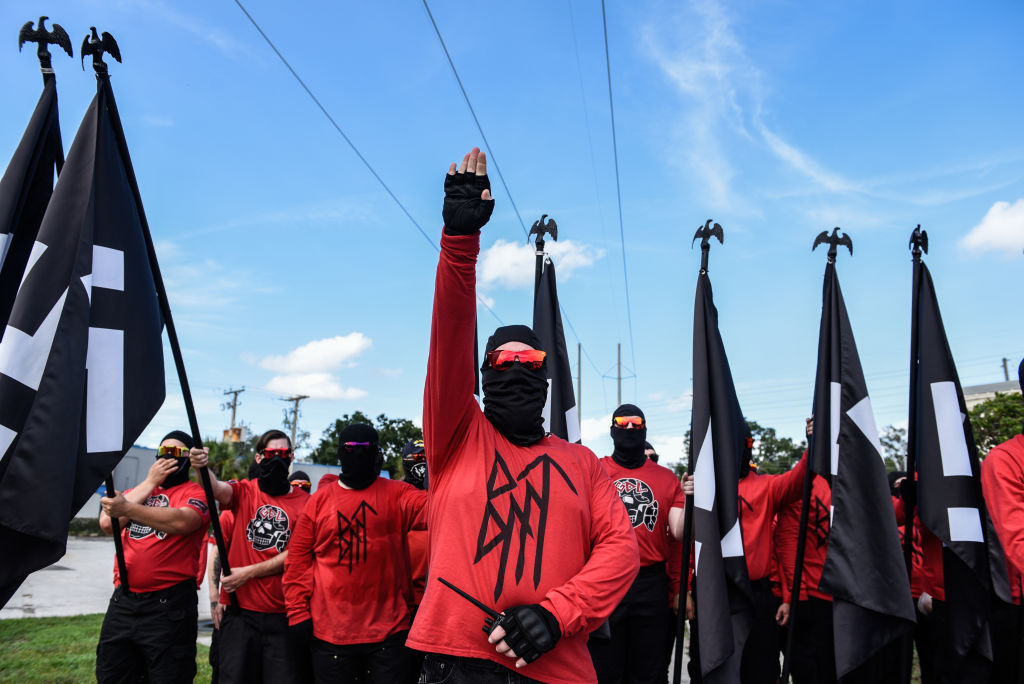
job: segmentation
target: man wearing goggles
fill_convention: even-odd
[[[97,682],[148,681],[191,682],[195,676],[197,608],[196,584],[209,513],[202,487],[189,480],[188,448],[193,439],[182,431],[173,431],[162,440],[155,460],[143,482],[134,488],[101,499],[100,527],[110,534],[112,516],[119,518],[130,594],[122,590],[119,568],[114,566],[114,589],[103,624],[97,649],[96,672]]]
[[[416,681],[417,672],[410,672],[410,657],[404,644],[411,623],[409,558],[405,548],[405,536],[413,529],[425,530],[426,493],[409,484],[380,477],[383,460],[377,431],[368,424],[351,424],[340,432],[338,454],[341,470],[338,482],[317,489],[299,519],[286,561],[284,585],[291,631],[311,645],[314,681],[326,683],[402,684]]]
[[[629,517],[639,548],[640,570],[629,590],[609,618],[610,638],[591,637],[588,645],[600,683],[624,682],[652,683],[665,681],[666,669],[662,656],[671,638],[670,582],[667,565],[676,546],[671,542],[683,539],[685,498],[693,493],[692,476],[686,475],[681,480],[672,471],[647,458],[647,427],[643,410],[631,404],[623,404],[614,411],[610,428],[614,449],[611,455],[601,459],[601,463],[610,478]]]
[[[549,389],[545,351],[533,330],[524,324],[499,327],[487,341],[482,367],[483,412],[474,399],[475,270],[481,230],[493,210],[484,154],[475,148],[457,165],[452,163],[445,181],[444,230],[436,279],[432,331],[425,390],[423,425],[430,486],[429,527],[430,531],[429,578],[407,645],[427,653],[420,682],[507,682],[511,672],[525,679],[568,684],[597,681],[586,645],[588,635],[606,619],[634,579],[639,563],[635,536],[613,486],[591,450],[545,434],[543,415]],[[481,635],[482,609],[454,593],[454,587],[483,605],[489,618]]]
[[[288,474],[293,457],[290,438],[280,430],[270,430],[261,435],[255,447],[256,479],[221,483],[210,470],[210,479],[215,497],[223,508],[234,512],[233,528],[224,534],[232,540],[227,553],[231,575],[222,575],[220,603],[226,605],[221,619],[219,645],[219,684],[280,683],[301,682],[308,668],[308,659],[289,633],[281,578],[290,539],[300,515],[310,496],[300,488],[292,488]],[[208,463],[208,449],[191,449],[192,466],[201,467]],[[228,594],[234,594],[239,608],[231,606]]]

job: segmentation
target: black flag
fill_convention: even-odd
[[[555,270],[550,258],[545,256],[544,265],[535,297],[534,307],[533,328],[547,354],[546,358],[549,382],[548,397],[543,413],[546,431],[570,442],[579,443],[581,438],[579,418],[573,390],[571,368],[566,347],[557,293]]]
[[[833,595],[833,616],[837,678],[847,674],[885,646],[911,629],[916,618],[902,553],[875,420],[834,263],[829,262],[825,272],[816,379],[813,404],[814,428],[810,446],[810,467],[831,482],[832,519],[827,554],[819,589]]]
[[[59,125],[57,93],[54,79],[48,79],[23,137],[0,183],[0,336],[6,326],[18,287],[53,189],[55,168],[63,163],[63,151]]]
[[[718,316],[708,275],[703,271],[698,277],[694,314],[692,430],[692,451],[696,454],[694,466],[694,514],[696,606],[701,670],[705,682],[739,682],[743,648],[751,627],[751,592],[738,513],[739,467],[744,451],[747,426],[740,408],[718,324]]]
[[[946,674],[952,681],[966,681],[959,671],[965,657],[973,651],[990,660],[992,656],[989,622],[990,595],[992,590],[983,520],[986,516],[981,487],[978,456],[960,382],[948,344],[930,273],[924,263],[915,262],[913,291],[914,333],[916,348],[912,349],[912,363],[916,361],[915,385],[912,389],[908,441],[911,457],[918,473],[918,504],[921,523],[942,541],[945,599],[954,638],[954,654],[945,654],[944,660],[952,670]]]
[[[161,339],[162,319],[136,201],[128,181],[126,166],[112,121],[113,96],[107,83],[96,95],[81,124],[40,227],[0,345],[0,453],[7,467],[0,489],[0,548],[19,550],[0,565],[0,606],[6,602],[29,573],[56,561],[64,554],[69,521],[132,445],[161,405],[165,394]]]

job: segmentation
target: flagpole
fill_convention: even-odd
[[[912,280],[911,349],[908,424],[908,437],[906,463],[907,474],[901,489],[901,495],[907,486],[916,489],[917,453],[917,438],[919,427],[919,395],[918,391],[919,371],[919,308],[918,303],[921,275],[921,261],[922,249],[927,252],[927,237],[918,223],[910,238],[910,245],[913,265]],[[908,501],[904,497],[904,557],[908,578],[912,584],[913,566],[913,523],[916,511],[916,497],[912,497],[912,501]],[[905,646],[902,650],[901,671],[904,682],[911,682],[913,638],[907,638]]]
[[[678,606],[673,667],[673,684],[680,684],[681,680],[683,649],[685,633],[686,610],[689,585],[689,567],[691,559],[691,550],[693,538],[693,512],[694,502],[692,496],[687,496],[684,509],[685,514],[683,540],[682,561],[680,576],[679,602]],[[691,438],[688,447],[688,457],[687,474],[693,474],[693,464],[692,425],[691,427]]]
[[[539,220],[535,221],[528,235],[536,234],[535,247],[536,258],[535,261],[535,282],[534,295],[535,303],[544,267],[544,260],[546,256],[544,249],[545,245],[544,237],[545,233],[549,234],[553,240],[557,241],[557,224],[554,219],[547,220],[549,215],[543,214]]]
[[[202,448],[202,440],[188,382],[183,359],[166,292],[133,167],[131,161],[123,128],[105,64],[94,56],[94,64],[99,88],[105,93],[111,120],[129,184],[135,200],[160,307],[181,388],[191,432],[196,446]],[[217,513],[217,507],[208,468],[204,466],[198,469],[210,513],[211,522],[223,572],[226,577],[231,574],[225,542]],[[228,593],[231,605],[237,608],[237,598],[234,593]]]
[[[123,546],[123,541],[121,535],[121,528],[118,516],[110,516],[112,531],[115,547],[116,556],[119,572],[120,583],[122,591],[128,594],[131,594]],[[116,493],[113,477],[111,472],[106,478],[105,482],[107,498],[113,498]]]
[[[792,661],[792,650],[794,641],[795,619],[800,596],[806,543],[806,532],[808,523],[810,499],[814,474],[809,462],[805,471],[798,529],[797,545],[790,602],[790,608],[783,665],[780,683],[788,684]],[[813,450],[814,431],[808,438],[808,462]]]

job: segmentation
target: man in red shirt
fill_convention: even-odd
[[[209,513],[202,488],[189,480],[188,450],[193,440],[185,433],[175,430],[161,441],[157,457],[145,480],[136,487],[101,500],[100,527],[111,534],[111,517],[116,516],[120,523],[130,594],[122,589],[119,568],[114,564],[114,589],[103,624],[97,649],[96,676],[99,683],[147,680],[151,682],[191,682],[196,673],[197,600],[196,581]]]
[[[1021,625],[1021,597],[1024,592],[1024,491],[1024,434],[1018,434],[989,451],[981,466],[981,477],[983,494],[993,526],[1004,553],[1012,603],[996,597],[992,610],[993,682],[1018,682],[1022,676],[1020,658],[1022,636]],[[1018,369],[1021,391],[1024,396],[1024,359]]]
[[[754,605],[753,624],[743,652],[741,664],[741,678],[744,684],[775,684],[779,676],[779,631],[777,620],[779,605],[772,586],[777,570],[775,561],[776,553],[773,542],[773,526],[779,512],[786,507],[799,502],[805,477],[807,456],[806,452],[795,467],[780,475],[759,474],[751,466],[753,440],[748,433],[746,450],[741,468],[738,487],[739,511],[745,558],[753,591]]]
[[[672,547],[670,540],[682,540],[684,524],[685,495],[674,472],[649,460],[645,452],[646,422],[642,410],[631,404],[625,404],[614,410],[610,432],[614,446],[612,455],[601,459],[601,464],[611,480],[629,516],[638,544],[641,568],[630,589],[609,618],[610,638],[591,637],[588,646],[600,684],[627,683],[652,684],[664,682],[666,673],[661,655],[670,639],[671,610],[669,604],[670,587],[666,567]],[[686,485],[692,490],[689,479]]]
[[[256,445],[257,479],[223,483],[209,472],[214,495],[223,508],[234,511],[234,520],[228,557],[231,574],[222,577],[221,603],[227,605],[221,620],[219,651],[219,677],[221,684],[288,683],[301,681],[304,660],[301,647],[289,633],[281,580],[288,544],[298,519],[311,495],[290,485],[288,472],[293,456],[290,440],[281,430],[270,430],[260,437]],[[208,463],[208,449],[191,449],[192,466],[201,467]],[[236,597],[238,608],[229,605],[228,593]]]
[[[423,424],[430,485],[429,526],[429,582],[406,645],[427,653],[420,682],[475,683],[537,681],[560,684],[576,684],[597,681],[586,645],[587,635],[602,624],[628,589],[639,567],[637,544],[629,519],[609,478],[590,449],[544,433],[542,412],[549,392],[544,354],[537,337],[527,325],[499,327],[487,342],[482,368],[483,412],[474,398],[475,267],[479,248],[479,232],[493,209],[484,154],[474,147],[458,167],[452,163],[445,181],[444,228],[436,280],[431,340],[425,389]],[[500,620],[484,622],[485,613],[441,582],[446,581],[501,615]]]
[[[337,483],[318,490],[302,513],[291,542],[285,568],[284,586],[290,624],[294,632],[303,635],[311,644],[314,679],[319,684],[349,684],[357,681],[369,684],[399,684],[419,675],[408,671],[410,661],[404,644],[411,621],[410,571],[404,540],[409,530],[426,528],[426,493],[406,483],[379,477],[383,459],[376,430],[368,424],[351,424],[339,434],[339,459],[343,468]]]

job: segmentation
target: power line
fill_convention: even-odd
[[[425,9],[463,96],[490,157],[489,161],[494,167],[496,172],[525,235],[529,238],[528,231],[501,172],[496,158],[483,130],[480,122],[470,101],[469,97],[431,11],[426,0],[422,0]]]
[[[436,252],[440,251],[436,241],[430,237],[360,151],[317,97],[245,7],[240,0],[233,0],[296,80],[320,110],[334,128],[341,136],[364,165],[391,198],[398,206],[428,243]],[[503,321],[478,293],[477,299],[502,326]]]
[[[605,5],[605,0],[601,1],[603,25],[610,113],[617,198],[624,281],[628,330],[629,334],[632,365],[635,373],[636,366],[629,289],[625,246],[619,165],[617,153],[617,142],[611,78],[609,46]]]

